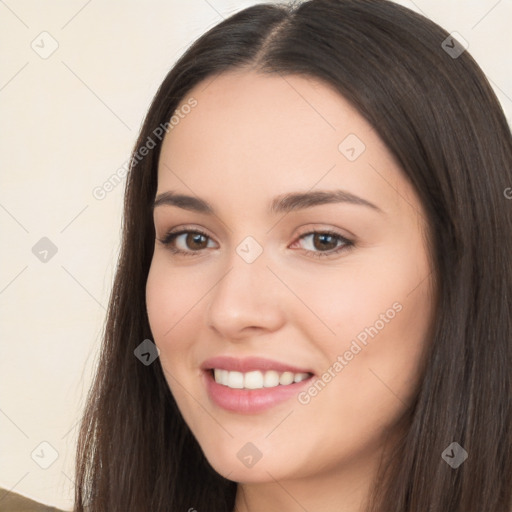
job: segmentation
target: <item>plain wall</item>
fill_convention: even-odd
[[[1,354],[0,423],[0,486],[67,510],[72,508],[75,447],[78,421],[95,366],[105,313],[119,249],[124,181],[99,200],[92,193],[126,163],[149,103],[168,70],[194,39],[236,10],[261,2],[218,0],[153,0],[146,2],[126,2],[73,0],[69,2],[12,0],[0,3],[0,145],[1,162],[0,217],[3,250],[0,270]],[[511,2],[503,0],[405,0],[398,2],[424,14],[451,32],[459,32],[469,43],[469,50],[488,76],[510,121],[512,117]],[[58,458],[46,469],[40,467],[51,463],[54,447]],[[58,49],[47,56],[57,42]]]

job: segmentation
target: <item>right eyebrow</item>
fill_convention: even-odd
[[[158,195],[155,200],[153,205],[153,209],[163,205],[174,206],[185,209],[202,213],[213,215],[214,211],[213,207],[205,200],[192,196],[187,196],[189,195],[175,193],[171,191],[167,191]]]

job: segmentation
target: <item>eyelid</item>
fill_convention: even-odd
[[[334,234],[348,241],[353,241],[356,236],[346,230],[342,230],[325,224],[317,223],[310,223],[299,228],[299,232],[296,237],[298,238],[306,234],[309,234],[313,232],[330,233]],[[345,231],[346,234],[344,234],[340,231]]]
[[[215,242],[214,238],[210,235],[202,228],[184,225],[177,228],[173,228],[166,231],[165,232],[162,238],[158,238],[156,239],[164,245],[170,245],[170,241],[175,239],[179,236],[186,233],[193,233],[200,234]],[[201,251],[183,251],[189,253],[198,253]],[[182,252],[177,250],[176,252]]]
[[[313,232],[332,233],[340,237],[352,242],[351,238],[355,238],[353,234],[345,235],[338,231],[338,228],[327,227],[326,225],[317,223],[312,223],[299,228],[299,233],[295,236],[298,238],[306,234],[310,234]],[[184,232],[197,232],[202,234],[213,240],[215,239],[206,232],[206,230],[193,225],[185,225],[167,230],[164,234],[164,238],[171,234],[180,234]]]
[[[344,245],[325,251],[315,251],[304,249],[300,249],[305,253],[310,254],[314,257],[325,257],[334,256],[351,248],[355,245],[353,239],[349,238],[342,234],[336,229],[329,227],[322,228],[320,224],[311,224],[302,228],[300,233],[295,236],[291,246],[306,236],[318,234],[326,234],[337,237]],[[201,228],[185,225],[177,228],[173,228],[165,232],[164,238],[156,238],[173,253],[186,256],[198,256],[204,253],[206,248],[194,251],[190,250],[185,251],[171,246],[171,242],[175,240],[180,235],[188,233],[193,233],[200,234],[215,242],[214,238]]]
[[[305,227],[303,231],[297,235],[294,241],[291,245],[293,245],[305,237],[317,234],[325,234],[336,237],[340,241],[342,242],[342,245],[327,251],[313,251],[306,249],[301,250],[315,258],[327,258],[331,257],[334,258],[340,254],[349,250],[355,246],[354,238],[348,238],[337,230],[331,227],[322,228],[319,224],[311,226]]]

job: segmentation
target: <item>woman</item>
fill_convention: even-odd
[[[512,510],[511,404],[512,212],[505,190],[512,185],[512,138],[505,117],[485,77],[463,46],[431,20],[384,0],[313,0],[293,5],[260,5],[245,9],[205,33],[177,62],[154,97],[134,151],[126,192],[123,243],[110,305],[101,359],[82,424],[78,447],[76,511],[148,510],[247,511],[296,510],[502,512]]]

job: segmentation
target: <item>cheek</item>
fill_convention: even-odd
[[[402,403],[404,407],[409,405],[417,391],[421,376],[421,369],[431,340],[429,336],[432,323],[433,304],[430,289],[430,282],[427,278],[419,286],[403,288],[399,300],[402,309],[367,343],[369,344],[367,367],[377,389]]]
[[[154,341],[160,351],[160,362],[172,392],[177,398],[180,394],[180,387],[173,378],[175,375],[178,382],[197,379],[199,358],[197,342],[198,332],[202,327],[204,300],[212,286],[211,280],[208,273],[200,267],[196,270],[189,268],[185,269],[171,266],[163,254],[156,254],[149,270],[146,286],[146,304],[149,323]]]
[[[151,330],[157,344],[173,336],[173,332],[181,327],[182,321],[191,310],[198,302],[207,289],[206,285],[201,284],[205,280],[197,279],[191,279],[188,272],[175,269],[164,261],[163,257],[155,254],[148,276],[146,286],[146,299],[147,311]]]
[[[160,351],[159,359],[166,379],[173,394],[180,391],[175,385],[174,376],[180,381],[182,373],[188,370],[187,357],[188,351],[188,345],[194,337],[191,333],[189,321],[191,309],[197,301],[197,293],[183,282],[184,272],[176,272],[168,265],[163,264],[156,259],[152,263],[146,285],[146,301],[148,318],[153,340]]]
[[[183,382],[189,371],[188,357],[190,340],[194,339],[192,333],[193,326],[190,322],[191,307],[197,302],[197,292],[187,283],[183,282],[186,272],[175,272],[171,266],[166,264],[156,255],[151,265],[146,284],[146,303],[149,322],[154,341],[160,351],[159,360],[166,380],[171,392],[180,404],[187,398],[183,394],[179,383]]]
[[[421,246],[409,248],[400,252],[396,249],[369,256],[366,261],[358,260],[357,265],[347,265],[328,282],[321,279],[307,290],[308,304],[318,316],[335,334],[329,331],[313,318],[317,324],[315,342],[326,357],[326,371],[330,368],[336,379],[326,375],[326,380],[330,381],[318,402],[340,404],[340,417],[346,414],[346,410],[357,411],[356,417],[367,418],[375,413],[380,419],[375,423],[362,421],[368,425],[391,422],[408,404],[417,390],[421,366],[428,348],[433,306],[429,266]],[[340,355],[343,359],[341,363],[334,366]]]
[[[419,369],[424,357],[424,350],[428,345],[427,335],[429,324],[428,315],[418,315],[419,310],[428,312],[430,303],[427,294],[423,288],[418,295],[402,298],[401,304],[382,309],[379,302],[362,303],[364,314],[354,311],[349,329],[343,331],[341,323],[339,327],[341,334],[335,343],[325,335],[323,347],[329,362],[319,380],[325,384],[320,383],[307,389],[300,402],[309,419],[309,427],[314,432],[321,433],[322,445],[315,448],[320,452],[325,445],[330,446],[329,453],[325,453],[326,458],[336,458],[342,454],[355,456],[360,450],[372,452],[380,445],[389,429],[393,429],[399,420],[410,406],[418,388],[420,375]],[[388,322],[379,318],[379,314],[388,312]],[[360,304],[352,303],[352,308],[357,308]]]
[[[337,338],[348,345],[355,337],[364,342],[373,339],[392,338],[406,350],[408,345],[420,342],[431,321],[432,307],[431,280],[430,265],[420,240],[415,240],[409,240],[405,237],[394,244],[369,250],[361,257],[349,262],[337,273],[332,273],[330,282],[324,281],[322,287],[315,286],[310,289],[309,295],[324,313],[324,318],[337,334]]]

